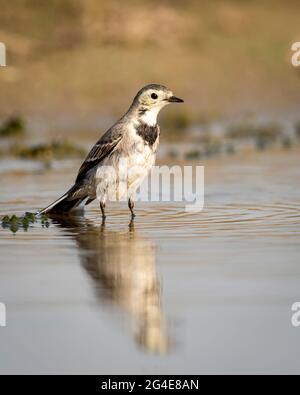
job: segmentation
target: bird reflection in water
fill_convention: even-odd
[[[124,232],[109,230],[103,222],[101,226],[96,226],[93,222],[81,217],[68,216],[52,218],[55,223],[71,232],[77,244],[82,265],[92,279],[95,287],[97,297],[102,301],[109,300],[130,314],[132,321],[136,340],[139,345],[148,351],[163,354],[169,350],[169,341],[164,314],[161,305],[161,287],[156,268],[155,245],[151,241],[140,236],[131,222]]]

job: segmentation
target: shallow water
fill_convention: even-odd
[[[185,213],[183,203],[137,203],[135,224],[130,223],[126,205],[108,205],[106,225],[102,225],[97,205],[90,205],[84,217],[53,219],[49,229],[36,225],[26,232],[20,231],[14,235],[7,229],[0,229],[0,300],[7,306],[7,328],[0,328],[0,373],[161,373],[299,373],[300,329],[291,325],[291,307],[300,297],[300,151],[277,151],[206,161],[205,166],[205,210],[196,214]],[[73,179],[78,163],[68,162],[60,173],[57,167],[46,171],[2,164],[0,214],[34,211],[59,196]]]

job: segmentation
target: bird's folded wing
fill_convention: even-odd
[[[88,171],[94,167],[99,164],[113,152],[121,140],[123,135],[120,131],[116,131],[110,130],[103,135],[100,139],[93,147],[86,158],[80,168],[76,179],[76,183],[84,179]]]

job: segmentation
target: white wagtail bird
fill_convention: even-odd
[[[164,86],[156,84],[150,84],[141,89],[135,97],[129,109],[125,115],[101,137],[91,150],[80,168],[74,184],[63,196],[39,212],[39,214],[62,214],[83,207],[98,198],[103,218],[105,218],[105,210],[106,200],[123,200],[125,194],[133,218],[134,216],[134,202],[136,191],[151,169],[155,162],[156,153],[159,143],[160,128],[157,123],[157,116],[161,109],[170,103],[180,103],[184,101],[174,96],[172,92]]]

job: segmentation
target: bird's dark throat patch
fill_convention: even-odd
[[[136,127],[136,131],[139,136],[142,137],[145,142],[151,146],[155,143],[158,137],[159,133],[159,129],[157,125],[153,126],[151,126],[143,122],[140,122],[138,126]]]

